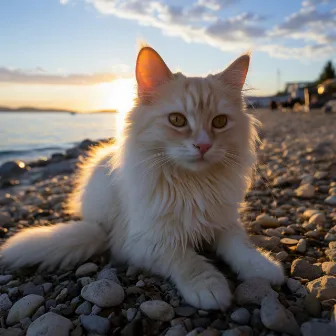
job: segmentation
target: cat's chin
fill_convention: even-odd
[[[197,172],[207,170],[211,165],[212,164],[208,161],[203,159],[195,159],[197,160],[179,162],[179,164],[183,169],[188,170],[193,172]]]

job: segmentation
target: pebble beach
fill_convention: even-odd
[[[272,287],[266,280],[255,278],[241,283],[226,265],[214,259],[214,263],[228,278],[235,299],[227,312],[199,310],[186,304],[170,281],[147,272],[116,264],[105,255],[94,258],[72,269],[40,272],[36,269],[24,269],[17,271],[0,270],[0,336],[42,335],[49,336],[115,335],[134,336],[144,335],[191,336],[329,336],[336,335],[336,114],[325,114],[318,110],[304,113],[265,110],[247,111],[253,114],[263,123],[260,131],[261,143],[258,150],[258,161],[251,189],[247,192],[241,218],[255,246],[264,249],[283,264],[287,281],[280,287]],[[0,245],[21,229],[42,225],[46,226],[77,219],[66,211],[65,201],[73,186],[77,163],[85,158],[90,147],[95,146],[97,142],[85,139],[78,146],[33,162],[9,162],[0,166]]]

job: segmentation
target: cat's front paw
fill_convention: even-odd
[[[271,284],[278,285],[282,284],[285,280],[284,272],[282,266],[280,264],[263,254],[258,252],[255,256],[251,258],[245,266],[240,268],[239,275],[240,280],[246,280],[251,278],[258,277],[268,280]]]
[[[195,307],[207,310],[212,309],[220,310],[224,311],[231,305],[232,295],[228,285],[227,281],[223,275],[214,269],[213,271],[207,271],[202,273],[196,277],[184,283],[177,283],[178,287],[186,302],[191,305]]]

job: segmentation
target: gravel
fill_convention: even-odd
[[[256,247],[262,248],[272,257],[282,262],[287,278],[283,286],[272,286],[265,280],[256,278],[241,282],[233,272],[222,263],[215,264],[227,277],[235,299],[227,312],[201,310],[188,306],[172,283],[147,271],[115,264],[104,256],[97,256],[72,269],[39,272],[34,269],[28,269],[11,272],[0,269],[0,335],[10,336],[37,335],[68,335],[72,336],[97,335],[152,336],[156,335],[253,336],[299,335],[308,336],[336,334],[336,147],[336,115],[325,115],[316,111],[308,114],[272,112],[259,110],[252,112],[265,123],[261,132],[262,144],[258,149],[259,161],[252,188],[247,192],[244,208],[241,212],[241,219]],[[78,219],[67,212],[65,202],[75,183],[73,174],[77,161],[86,156],[86,149],[97,143],[86,139],[81,145],[51,158],[21,165],[16,162],[7,165],[2,169],[6,174],[5,184],[0,180],[0,238],[2,243],[20,230],[38,225],[47,226]],[[215,256],[206,254],[211,259]]]

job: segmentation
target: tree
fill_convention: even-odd
[[[321,83],[328,79],[336,78],[336,72],[334,67],[331,61],[328,61],[324,67],[322,73],[321,73],[319,78],[317,82],[320,83]]]

